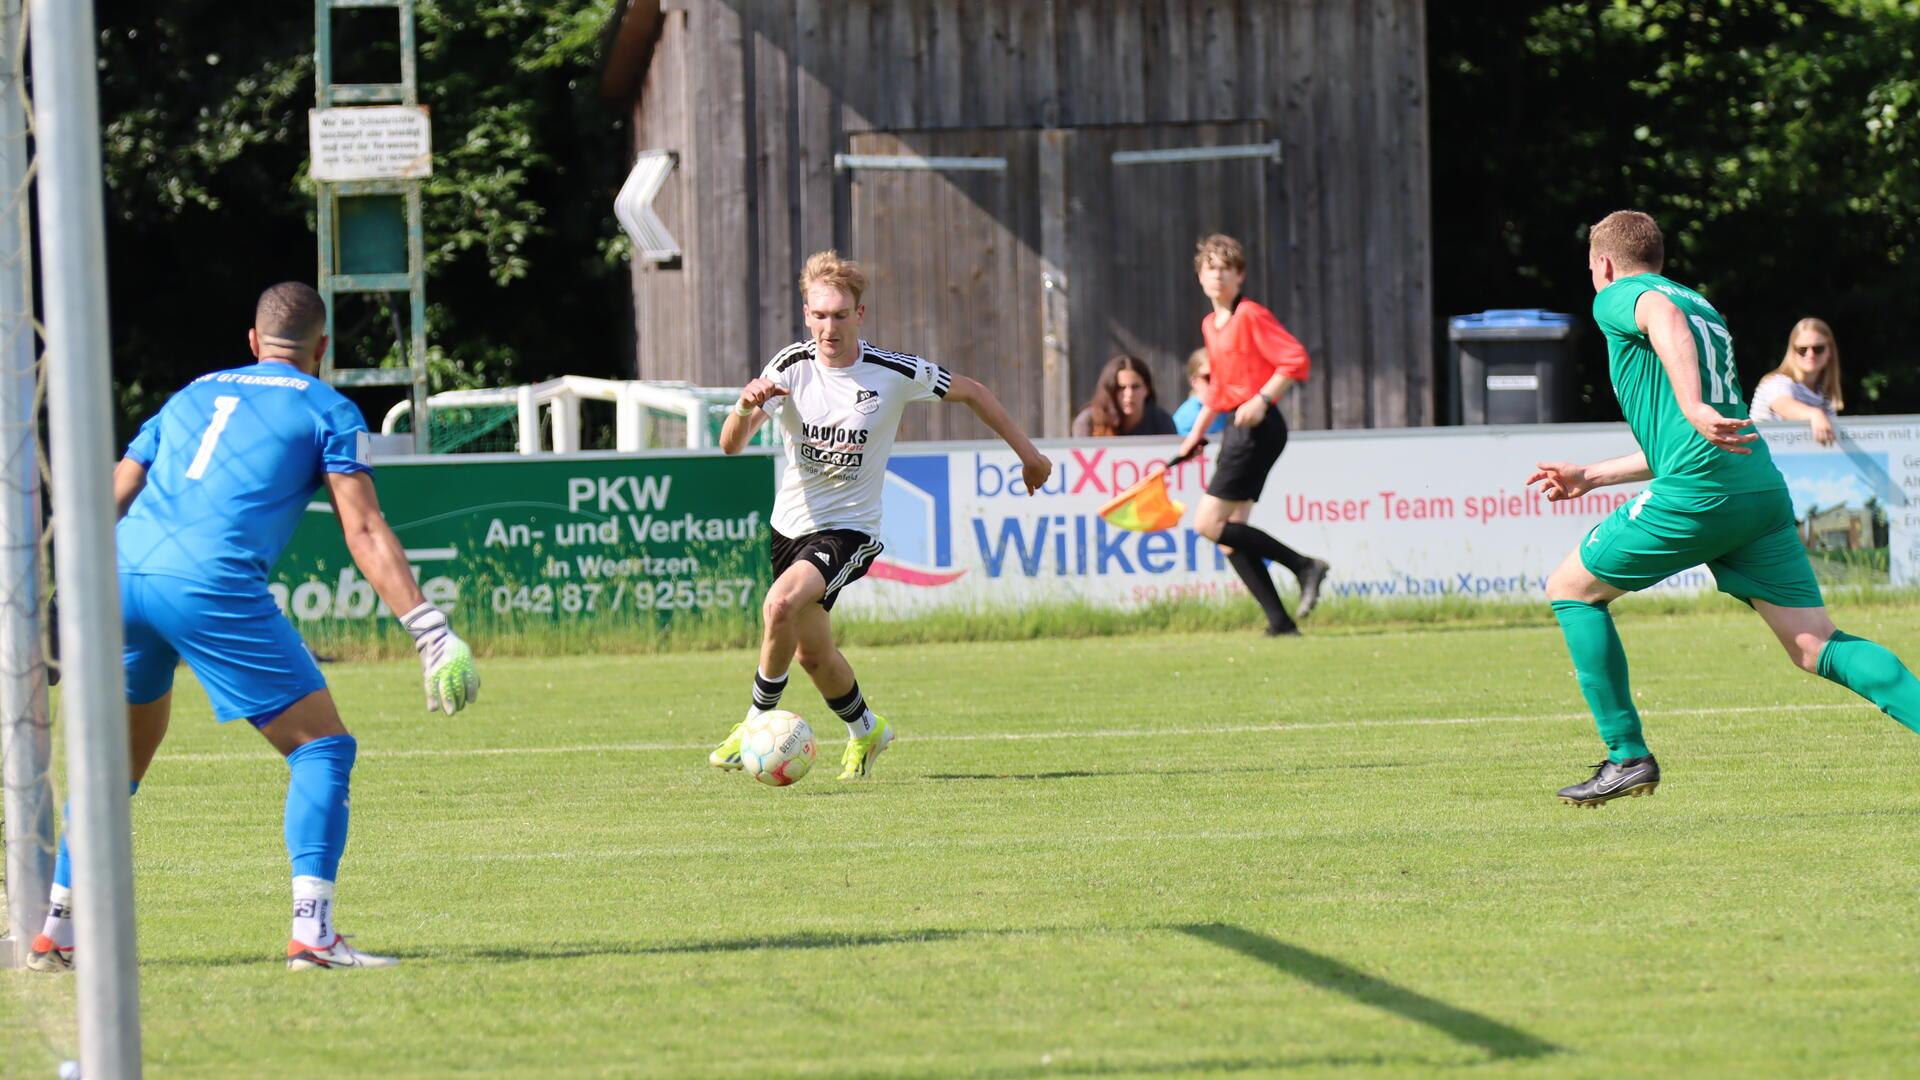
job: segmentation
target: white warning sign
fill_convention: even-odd
[[[322,181],[423,178],[431,174],[431,137],[428,110],[423,106],[390,105],[309,110],[311,178]]]

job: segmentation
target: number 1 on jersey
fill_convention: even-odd
[[[197,480],[204,476],[219,439],[227,424],[229,418],[239,403],[239,397],[222,395],[215,398],[215,410],[210,422],[203,434],[195,456],[184,474],[186,479]]]

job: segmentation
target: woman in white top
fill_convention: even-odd
[[[1757,384],[1749,415],[1755,420],[1808,421],[1815,441],[1824,446],[1835,442],[1834,416],[1844,408],[1838,347],[1830,326],[1819,318],[1804,318],[1794,325],[1782,363]]]

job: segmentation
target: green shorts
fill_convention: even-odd
[[[1591,529],[1579,549],[1583,565],[1598,579],[1623,590],[1639,591],[1696,565],[1705,564],[1714,575],[1719,590],[1744,601],[1758,600],[1786,608],[1824,607],[1822,595],[1797,527],[1790,496],[1784,488],[1771,491],[1711,497],[1678,497],[1645,491]]]

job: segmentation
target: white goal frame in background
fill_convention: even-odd
[[[21,0],[0,0],[0,565],[0,775],[4,775],[6,938],[0,941],[0,968],[24,964],[29,943],[44,919],[54,857],[50,719],[46,695],[47,675],[41,637],[40,485],[36,340],[33,321],[28,183],[29,154],[24,85],[24,16]]]
[[[0,88],[1,177],[0,210],[14,210],[0,226],[0,331],[0,370],[1,502],[0,550],[15,600],[0,617],[0,678],[4,692],[10,922],[18,934],[17,920],[44,904],[44,884],[33,880],[45,867],[51,809],[34,804],[44,789],[48,741],[30,714],[38,677],[37,589],[22,580],[36,577],[37,534],[21,551],[19,529],[30,528],[39,511],[33,367],[19,367],[31,347],[31,298],[24,208],[28,181],[37,197],[48,441],[62,669],[61,706],[67,741],[68,838],[73,861],[79,1065],[86,1080],[128,1080],[142,1075],[132,888],[127,713],[122,690],[122,631],[114,542],[112,387],[105,265],[104,210],[93,3],[89,0],[28,0],[33,146],[15,134],[28,126],[21,102],[29,56],[21,47],[21,0],[0,0],[0,42],[7,64]],[[24,844],[14,837],[15,769],[24,774]],[[33,598],[32,615],[16,610],[23,595]],[[16,854],[28,880],[13,881]]]

